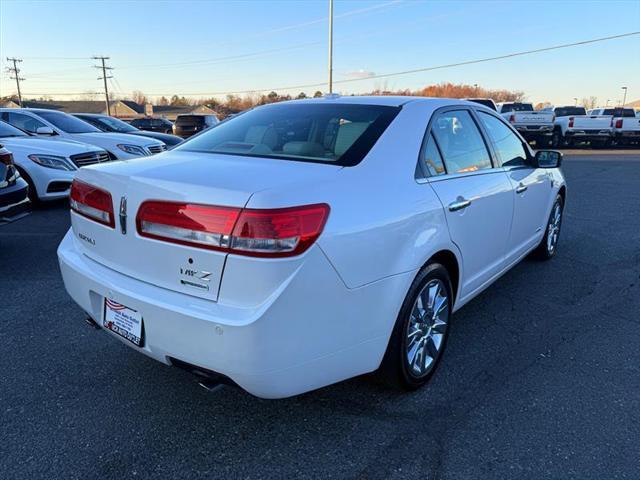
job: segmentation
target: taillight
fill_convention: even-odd
[[[4,153],[0,152],[0,163],[4,164],[8,166],[13,164],[13,157],[12,153],[8,152],[5,151]]]
[[[574,124],[574,117],[569,117],[568,127],[571,128],[573,128]]]
[[[516,119],[515,114],[511,114],[509,118],[509,122],[511,123],[515,123]]]
[[[297,255],[307,250],[321,234],[329,213],[329,205],[321,204],[279,209],[243,209],[193,204],[153,201],[147,201],[142,204],[138,212],[136,221],[138,233],[142,236],[191,246],[251,256],[270,257],[280,257]]]
[[[231,251],[247,255],[272,257],[297,255],[305,251],[312,245],[322,232],[330,210],[327,204],[317,204],[291,208],[262,210],[256,209],[246,209],[242,211],[233,231],[231,242]]]
[[[619,128],[618,129],[622,128],[623,124],[623,120],[624,119],[620,118],[616,120],[615,124],[615,128]]]
[[[70,195],[70,201],[71,209],[77,213],[90,219],[114,229],[115,223],[111,193],[104,190],[86,183],[77,180],[73,180]]]

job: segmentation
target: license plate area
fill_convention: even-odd
[[[141,313],[111,299],[105,298],[103,310],[103,327],[117,334],[139,347],[143,347],[144,333],[143,319]]]

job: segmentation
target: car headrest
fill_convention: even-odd
[[[349,122],[341,125],[338,129],[334,150],[336,157],[339,157],[345,153],[370,125],[368,122]]]
[[[247,143],[258,144],[262,144],[267,146],[273,150],[278,146],[278,135],[276,130],[270,126],[252,126],[248,128],[244,141]]]

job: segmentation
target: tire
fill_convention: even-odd
[[[563,146],[564,146],[564,140],[561,132],[559,129],[555,129],[553,133],[551,142],[551,146],[555,148],[559,148]]]
[[[21,177],[27,182],[28,186],[28,197],[31,202],[32,206],[37,206],[42,202],[38,196],[36,187],[32,180],[26,172],[23,169],[19,168],[18,169]]]
[[[405,298],[395,323],[385,355],[377,372],[378,378],[387,386],[404,390],[415,390],[427,383],[435,371],[444,351],[450,328],[451,312],[453,305],[453,298],[450,278],[446,269],[438,263],[432,263],[423,268],[414,280]],[[428,307],[422,311],[418,320],[418,312],[426,302]],[[444,298],[444,302],[440,304],[440,298]],[[440,312],[436,317],[434,310]],[[414,332],[413,336],[408,334]],[[434,301],[430,302],[431,297]]]
[[[545,233],[540,243],[534,251],[534,255],[541,260],[548,260],[554,257],[557,251],[558,244],[561,228],[563,215],[564,203],[561,196],[557,195],[551,210],[547,224],[545,229]],[[550,241],[550,236],[555,234],[555,238]],[[556,212],[558,212],[558,217]]]

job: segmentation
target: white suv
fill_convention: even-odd
[[[166,150],[166,146],[162,141],[132,135],[109,133],[103,132],[95,127],[75,117],[59,111],[47,109],[17,109],[1,108],[0,113],[0,119],[24,131],[51,139],[60,139],[73,140],[96,146],[107,151],[112,159],[128,159],[152,155]]]

